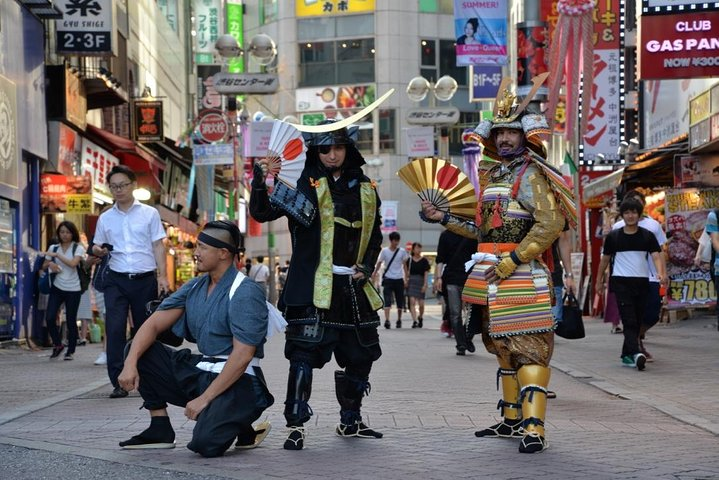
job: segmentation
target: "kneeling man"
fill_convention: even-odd
[[[259,365],[268,328],[268,311],[263,289],[256,283],[244,277],[235,267],[234,260],[241,249],[242,238],[236,225],[223,221],[208,222],[199,236],[194,256],[199,271],[207,273],[189,281],[164,301],[142,326],[132,342],[119,378],[120,385],[127,391],[138,389],[144,401],[143,406],[150,412],[151,424],[145,431],[119,444],[126,449],[173,448],[175,437],[166,409],[168,403],[184,407],[186,418],[197,421],[188,448],[206,457],[222,456],[237,438],[236,448],[254,448],[269,432],[269,423],[261,424],[256,431],[251,424],[275,401],[267,388]],[[189,349],[174,350],[157,341],[157,335],[171,328],[175,335],[196,343],[201,354],[192,354]]]

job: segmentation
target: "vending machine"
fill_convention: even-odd
[[[15,208],[11,207],[9,201],[0,198],[0,340],[12,338],[13,334],[14,318],[16,307],[16,286],[17,282],[16,261],[15,216]]]

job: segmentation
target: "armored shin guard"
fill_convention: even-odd
[[[308,363],[304,362],[296,362],[292,361],[290,367],[284,413],[288,426],[293,426],[301,425],[308,421],[313,413],[308,403],[311,395],[312,379],[312,369]]]
[[[340,407],[340,423],[337,427],[336,432],[339,436],[349,437],[382,438],[383,434],[375,431],[366,426],[362,420],[361,411],[362,397],[369,394],[371,388],[370,384],[366,378],[360,378],[349,376],[344,371],[338,370],[335,373],[335,384],[336,394]]]
[[[519,447],[519,453],[535,453],[543,451],[548,445],[545,439],[545,432],[544,423],[546,415],[547,395],[547,389],[551,374],[551,368],[538,365],[523,365],[517,373],[521,388],[522,410],[524,417],[522,424],[524,435]]]
[[[312,369],[307,362],[299,361],[291,361],[288,382],[284,413],[286,419],[287,425],[290,429],[287,440],[285,442],[283,448],[290,450],[298,450],[302,449],[305,435],[303,424],[308,421],[313,413],[308,403],[311,394],[312,378]]]
[[[519,399],[520,392],[517,371],[511,368],[505,362],[498,358],[500,366],[497,372],[497,389],[499,389],[499,383],[501,378],[502,386],[502,399],[500,399],[497,406],[503,418],[502,422],[475,433],[476,437],[516,437],[518,438],[522,436],[521,424],[522,416],[522,405]]]

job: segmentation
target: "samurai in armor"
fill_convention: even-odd
[[[502,397],[498,405],[502,418],[499,423],[475,433],[477,437],[520,437],[519,453],[542,452],[547,446],[545,431],[546,400],[551,371],[549,365],[553,351],[554,323],[551,309],[553,290],[547,265],[542,256],[559,236],[565,224],[565,219],[575,216],[572,196],[558,172],[545,163],[540,135],[550,133],[544,116],[524,112],[535,91],[531,93],[520,106],[504,81],[495,108],[495,119],[481,122],[470,136],[484,147],[484,154],[498,162],[483,173],[481,193],[474,222],[441,211],[425,200],[420,215],[425,221],[441,223],[447,229],[464,236],[479,239],[478,250],[467,267],[474,265],[463,290],[463,301],[475,304],[480,313],[482,339],[486,349],[498,358],[497,385],[502,384]]]
[[[342,370],[335,371],[335,389],[340,408],[340,420],[335,433],[343,437],[381,438],[382,434],[368,427],[361,416],[362,399],[370,392],[369,375],[373,364],[381,355],[377,327],[381,324],[376,310],[382,307],[382,299],[369,281],[381,248],[382,236],[380,229],[380,201],[374,184],[363,173],[361,167],[365,162],[354,143],[357,127],[348,129],[343,128],[321,133],[303,133],[308,148],[305,166],[294,189],[278,180],[272,195],[268,194],[265,182],[267,159],[260,160],[255,166],[250,203],[251,216],[262,223],[287,216],[293,249],[285,286],[278,304],[288,322],[286,336],[285,355],[290,364],[284,413],[289,431],[283,448],[290,450],[303,449],[306,433],[305,424],[313,413],[309,403],[311,393],[313,369],[322,368],[334,356]]]

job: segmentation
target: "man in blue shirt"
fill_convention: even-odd
[[[166,408],[168,403],[184,407],[186,418],[197,421],[188,448],[206,457],[222,456],[237,437],[237,448],[254,448],[269,431],[269,423],[255,431],[251,424],[275,401],[266,386],[258,360],[262,358],[268,325],[268,312],[263,289],[250,279],[244,278],[230,299],[230,293],[238,273],[233,261],[241,249],[241,234],[235,225],[224,221],[208,222],[199,236],[194,256],[198,271],[207,273],[191,280],[161,303],[156,312],[143,324],[131,344],[118,380],[121,387],[128,391],[138,389],[144,401],[143,406],[150,412],[151,424],[147,430],[119,444],[126,449],[174,448],[174,434]],[[156,341],[157,335],[171,327],[175,335],[196,343],[201,355],[192,354],[188,348],[176,351]]]

